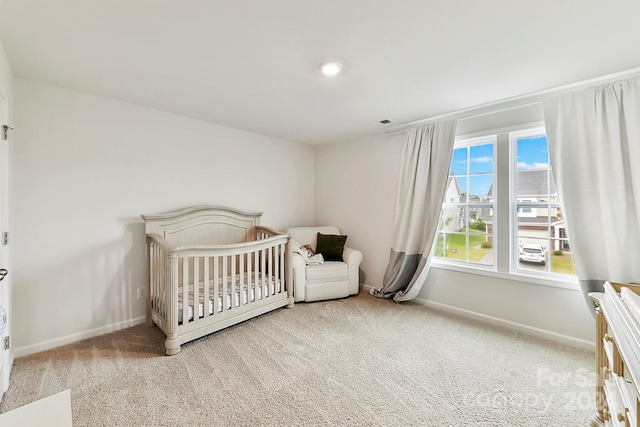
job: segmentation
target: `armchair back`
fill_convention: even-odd
[[[301,245],[310,245],[315,250],[317,243],[317,233],[319,232],[323,234],[341,234],[338,228],[334,226],[318,226],[316,227],[302,227],[290,228],[285,231],[286,234],[292,235],[291,240],[295,241]]]

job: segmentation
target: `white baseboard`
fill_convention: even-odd
[[[503,327],[520,332],[542,338],[559,343],[564,344],[583,349],[591,350],[595,350],[595,343],[593,342],[573,337],[542,329],[500,318],[460,308],[420,298],[415,298],[414,301],[424,306],[470,319],[480,321],[486,324]],[[365,285],[363,287],[367,292],[374,287]]]
[[[145,322],[145,316],[142,316],[125,321],[116,323],[82,332],[61,337],[22,347],[15,348],[13,354],[14,358],[20,357],[47,350],[64,345],[70,344],[81,340],[94,337],[143,323]]]

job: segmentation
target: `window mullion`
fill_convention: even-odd
[[[510,194],[511,189],[510,184],[510,166],[509,134],[498,134],[496,146],[496,168],[495,184],[496,190],[494,220],[496,224],[494,228],[494,239],[496,243],[494,246],[494,252],[496,259],[496,267],[498,271],[508,273],[510,270],[510,227],[511,221],[509,217],[511,199]]]

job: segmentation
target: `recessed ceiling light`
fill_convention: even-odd
[[[339,74],[342,69],[342,64],[338,62],[334,61],[327,61],[320,64],[320,69],[323,74],[327,76],[334,76],[338,74]]]

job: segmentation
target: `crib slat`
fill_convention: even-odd
[[[253,269],[251,266],[251,252],[247,252],[247,291],[250,296],[252,292],[253,294],[254,301],[257,296],[254,288],[253,287],[253,280],[251,277],[251,271],[252,273]]]
[[[253,251],[254,257],[254,284],[256,296],[256,300],[258,299],[262,299],[264,296],[262,292],[258,293],[259,288],[260,290],[259,281],[259,251],[255,250]]]
[[[209,309],[210,301],[211,301],[210,292],[209,262],[210,258],[208,257],[203,257],[203,284],[204,282],[203,291],[203,302],[205,310],[204,317],[205,318],[209,317],[212,314]]]
[[[268,267],[266,272],[267,274],[267,289],[270,296],[275,289],[275,284],[272,289],[272,279],[274,272],[274,266],[273,253],[275,246],[273,246],[267,249],[268,255]]]
[[[156,284],[154,294],[154,298],[157,310],[161,317],[167,319],[165,297],[166,293],[164,290],[167,285],[169,274],[168,276],[169,261],[164,257],[164,252],[158,248],[157,257],[157,261],[159,268],[156,278]]]
[[[222,311],[226,311],[227,309],[228,287],[228,283],[227,279],[228,275],[227,266],[228,257],[227,256],[223,256],[222,261],[223,261],[222,266],[222,282],[223,286],[222,301]]]
[[[189,300],[189,269],[188,265],[187,258],[183,257],[179,259],[181,259],[182,265],[182,285],[183,297],[182,301],[183,311],[183,320],[182,324],[185,325],[188,323],[188,311],[190,301]]]
[[[268,290],[266,287],[266,276],[265,272],[266,268],[265,263],[266,265],[266,252],[263,248],[263,250],[261,250],[261,282],[262,286],[263,296],[266,297],[268,296]]]
[[[274,268],[272,274],[274,282],[274,291],[275,293],[279,293],[279,288],[278,290],[279,285],[280,265],[280,258],[279,251],[280,245],[276,245],[273,247],[274,255]]]
[[[153,255],[154,263],[153,268],[154,272],[153,273],[154,281],[152,282],[150,294],[152,294],[147,296],[152,298],[151,303],[153,308],[164,318],[164,314],[160,310],[160,302],[159,293],[160,284],[164,279],[164,266],[162,262],[162,257],[160,247],[157,245],[153,245]]]
[[[156,249],[156,245],[147,241],[148,248],[149,252],[149,267],[148,265],[149,271],[149,289],[147,297],[152,310],[154,309],[153,295],[153,291],[155,283],[156,271],[156,260],[155,255]]]
[[[200,288],[199,265],[199,257],[192,257],[193,265],[193,289],[194,301],[193,299],[194,315],[193,320],[194,322],[198,320],[200,316],[200,311],[199,307],[200,303]],[[204,298],[203,301],[203,316],[205,311],[204,302]]]
[[[220,289],[219,288],[219,257],[214,255],[213,260],[213,289],[212,293],[214,300],[214,312],[221,312],[223,304],[219,304]]]
[[[286,289],[285,290],[286,277],[287,273],[286,272],[284,262],[284,258],[286,251],[286,247],[284,243],[280,245],[280,291],[285,293]]]
[[[163,302],[160,297],[160,284],[164,283],[165,267],[161,249],[158,245],[154,245],[154,262],[153,271],[154,269],[153,277],[152,288],[148,297],[152,297],[152,303],[156,311],[165,319],[166,315],[163,311],[164,307]]]
[[[171,286],[171,261],[164,251],[164,250],[159,251],[160,262],[162,263],[163,267],[160,273],[160,280],[157,285],[156,290],[156,297],[159,301],[160,307],[161,308],[160,312],[163,318],[168,319],[169,314],[168,312],[169,308],[167,304],[167,300],[169,296],[168,286]]]
[[[178,315],[178,306],[177,301],[178,297],[179,271],[179,258],[169,258],[169,264],[168,262],[169,269],[168,274],[171,278],[169,291],[166,297],[165,303],[167,304],[167,319],[169,334],[173,334],[177,333]]]
[[[157,286],[162,269],[162,265],[158,263],[159,257],[158,253],[160,249],[157,244],[153,244],[151,248],[150,284],[150,288],[149,295],[146,297],[150,298],[151,304],[152,309],[158,311],[158,302],[156,297],[157,291]]]
[[[231,257],[230,255],[231,267],[231,290],[230,303],[232,307],[239,306],[239,301],[237,304],[236,301],[236,255],[232,255]]]
[[[239,254],[239,276],[240,298],[242,299],[244,295],[245,283],[245,272],[244,268],[245,260],[245,254]],[[246,299],[243,303],[241,299],[241,304],[248,304],[249,300],[249,291],[247,286],[246,295]]]
[[[150,297],[152,297],[152,304],[154,304],[156,312],[157,312],[164,318],[166,318],[163,308],[162,302],[160,294],[160,283],[164,283],[164,279],[166,266],[164,260],[162,256],[162,251],[158,245],[154,245],[154,257],[155,261],[154,270],[154,280],[152,288],[150,292],[151,293]]]

